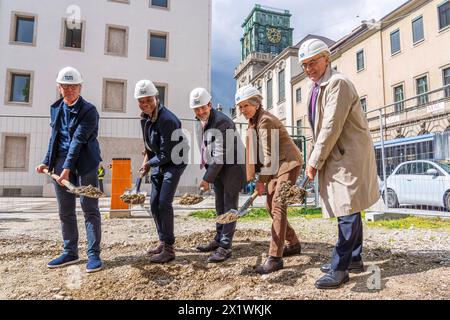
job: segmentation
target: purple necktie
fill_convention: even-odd
[[[317,99],[319,91],[319,86],[316,82],[314,85],[314,87],[312,92],[311,101],[311,110],[310,119],[313,126],[314,128],[315,120],[315,114]]]

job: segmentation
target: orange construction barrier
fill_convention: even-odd
[[[124,192],[126,188],[131,188],[132,184],[131,158],[114,158],[112,161],[112,180],[110,212],[110,218],[116,218],[131,217],[131,211],[112,211],[115,210],[120,210],[122,209],[129,210],[130,206],[122,201],[120,197]]]

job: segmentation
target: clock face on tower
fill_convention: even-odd
[[[267,30],[266,32],[268,40],[272,43],[278,44],[281,40],[281,33],[278,29],[274,28],[267,28]]]

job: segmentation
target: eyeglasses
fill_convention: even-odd
[[[61,84],[61,86],[60,84],[61,88],[65,90],[70,89],[74,90],[75,89],[80,85],[76,84]]]
[[[319,58],[311,60],[308,63],[304,63],[300,66],[302,66],[303,70],[305,70],[309,67],[313,67],[317,64],[320,59],[326,57],[322,55],[322,56],[319,57]]]

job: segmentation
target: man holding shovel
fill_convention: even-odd
[[[52,171],[60,177],[53,182],[56,194],[64,244],[64,251],[62,255],[47,264],[48,268],[58,268],[79,262],[78,247],[78,232],[76,214],[76,195],[68,192],[64,187],[63,180],[67,180],[75,184],[98,186],[98,178],[97,174],[98,166],[101,160],[99,144],[97,138],[99,116],[95,106],[83,99],[80,95],[83,80],[79,71],[71,67],[66,67],[59,72],[57,78],[58,89],[63,97],[50,106],[51,120],[51,136],[46,156],[42,164],[35,169],[39,173],[44,173],[45,169]],[[98,206],[98,199],[80,196],[81,207],[84,213],[87,239],[87,249],[88,261],[85,269],[89,273],[101,270],[103,265],[100,256],[101,226],[101,218]]]
[[[194,111],[197,121],[195,130],[201,158],[201,169],[205,168],[206,172],[198,188],[209,191],[209,183],[214,184],[216,215],[222,215],[233,209],[237,209],[240,191],[245,184],[245,160],[239,161],[238,155],[244,153],[244,148],[233,121],[223,113],[212,108],[210,92],[203,88],[195,88],[190,95],[190,108]],[[227,224],[216,223],[216,234],[214,239],[206,245],[200,245],[196,248],[202,252],[216,251],[206,261],[213,263],[220,263],[231,257],[232,241],[236,226],[236,222]]]
[[[326,274],[314,284],[318,289],[330,289],[337,288],[349,280],[349,271],[360,272],[364,270],[361,256],[363,241],[362,221],[360,212],[375,204],[379,198],[377,174],[373,143],[370,134],[367,120],[360,104],[359,96],[354,86],[349,79],[331,68],[331,57],[330,49],[323,41],[316,39],[309,39],[302,44],[299,50],[299,61],[304,71],[312,82],[308,103],[308,115],[313,134],[313,141],[314,145],[306,169],[306,174],[312,182],[318,171],[320,192],[322,200],[322,207],[325,216],[330,218],[337,217],[339,233],[339,238],[332,255],[331,264],[324,264],[321,269]]]

